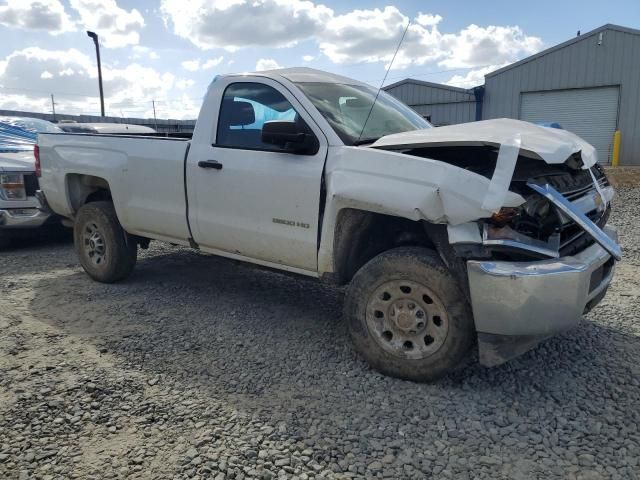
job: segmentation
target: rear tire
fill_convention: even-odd
[[[81,264],[86,273],[94,280],[105,283],[112,283],[126,278],[132,271],[135,265],[137,257],[137,245],[128,236],[118,221],[116,213],[112,203],[104,201],[99,201],[86,204],[79,210],[74,223],[74,245]]]
[[[457,368],[469,354],[474,340],[474,324],[470,307],[458,284],[436,253],[422,247],[400,247],[385,252],[372,259],[357,272],[347,290],[345,299],[344,312],[350,335],[356,349],[373,368],[387,375],[414,381],[432,381]]]

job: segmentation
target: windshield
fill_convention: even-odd
[[[432,128],[431,124],[410,108],[385,92],[381,90],[372,111],[371,108],[378,90],[371,86],[325,83],[297,83],[298,86],[325,118],[346,145],[372,142],[385,135],[427,128]],[[367,116],[371,113],[367,122]],[[366,126],[363,130],[366,121]]]

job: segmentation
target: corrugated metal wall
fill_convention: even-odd
[[[620,163],[624,165],[640,165],[640,35],[631,32],[609,29],[604,29],[600,40],[600,32],[590,35],[585,35],[579,41],[551,51],[543,55],[496,74],[490,74],[485,79],[485,93],[483,109],[483,119],[503,117],[520,118],[521,92],[528,92],[606,86],[620,86],[620,101],[618,119],[618,127],[622,136]]]
[[[444,85],[433,84],[426,82],[408,80],[384,88],[387,92],[405,103],[425,117],[430,116],[432,123],[438,126],[468,122],[475,120],[476,102],[473,92],[455,88],[450,88]]]
[[[563,128],[576,134],[596,148],[599,163],[610,164],[612,152],[614,134],[617,128],[617,124],[619,105],[619,86],[575,89],[551,90],[539,92],[525,92],[521,94],[520,119],[535,123],[552,121],[560,123]]]

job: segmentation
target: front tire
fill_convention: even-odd
[[[135,265],[137,257],[137,245],[128,236],[118,221],[116,213],[112,203],[103,201],[85,204],[78,212],[74,226],[74,245],[81,264],[86,273],[94,280],[105,283],[112,283],[126,278],[132,271]]]
[[[474,323],[469,305],[456,281],[435,252],[421,247],[401,247],[384,252],[371,260],[358,271],[352,280],[345,297],[344,314],[352,340],[356,349],[373,368],[387,375],[414,381],[428,381],[436,379],[457,367],[469,354],[474,340]]]

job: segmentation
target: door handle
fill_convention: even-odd
[[[198,162],[198,166],[202,168],[212,168],[217,170],[221,170],[223,168],[223,164],[214,160],[207,160],[205,161],[200,161]]]

